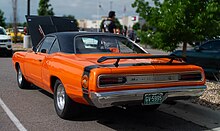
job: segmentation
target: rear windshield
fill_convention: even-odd
[[[75,39],[75,50],[76,54],[86,54],[105,53],[146,53],[138,47],[129,40],[125,38],[121,37],[113,36],[105,36],[99,35],[101,36],[93,35],[89,35],[85,36],[77,36]]]

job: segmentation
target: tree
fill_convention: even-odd
[[[77,27],[78,29],[79,27],[78,28],[79,24],[75,18],[75,16],[71,15],[64,15],[63,17],[69,18],[69,19],[73,21],[73,22]]]
[[[54,15],[53,8],[51,6],[53,5],[49,4],[49,0],[40,0],[39,4],[38,15],[43,16],[49,15],[53,16]]]
[[[159,0],[153,0],[154,5],[150,5],[148,1],[142,0],[136,0],[132,5],[133,7],[137,7],[136,12],[147,21],[147,31],[143,30],[139,33],[142,41],[142,43],[146,43],[153,46],[153,47],[167,51],[172,51],[176,49],[180,43],[183,43],[183,51],[185,54],[187,43],[190,43],[198,41],[202,41],[206,39],[210,39],[218,35],[220,31],[220,7],[219,9],[220,1],[218,0],[165,0],[162,2]]]
[[[4,14],[4,13],[0,8],[0,26],[4,27],[5,29],[6,26]]]
[[[132,28],[132,29],[136,31],[140,29],[140,23],[136,22],[138,23],[135,23]]]

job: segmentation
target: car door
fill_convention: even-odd
[[[49,37],[45,37],[45,38],[40,44],[38,47],[36,52],[33,52],[27,53],[26,58],[29,61],[25,63],[25,65],[26,73],[31,82],[32,82],[36,85],[40,87],[43,87],[42,76],[42,67],[45,62],[48,55],[48,53],[55,39],[55,37],[47,36]]]
[[[43,88],[48,91],[50,92],[51,91],[50,88],[50,76],[51,78],[50,74],[50,70],[49,70],[51,66],[51,61],[53,62],[54,61],[50,59],[53,59],[53,56],[57,55],[54,53],[60,52],[60,48],[58,40],[56,39],[53,43],[48,53],[47,60],[47,61],[43,63],[42,68],[42,84],[43,82],[42,88]],[[53,64],[52,64],[53,67],[55,65]],[[48,66],[49,64],[50,66],[50,67]]]
[[[195,49],[195,50],[188,53],[187,54],[187,58],[188,62],[194,64],[198,65],[202,67],[206,70],[213,68],[214,68],[216,62],[216,58],[215,56],[218,51],[214,45],[213,46],[213,42],[209,41],[211,42],[207,42],[200,46],[199,49]]]

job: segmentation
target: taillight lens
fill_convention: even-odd
[[[113,76],[115,77],[107,76],[100,76],[99,81],[99,85],[100,87],[113,85],[122,84],[126,83],[126,77],[120,76]]]
[[[195,73],[191,74],[182,74],[180,75],[180,79],[178,80],[189,81],[193,81],[202,80],[202,75],[199,73]]]

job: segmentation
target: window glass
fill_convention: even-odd
[[[56,39],[53,45],[52,46],[50,52],[49,50],[49,54],[56,53],[56,52],[60,52],[60,49],[58,40]]]
[[[89,38],[83,37],[85,38],[82,38],[83,43],[85,44],[85,48],[94,48],[92,49],[97,48],[98,42],[99,41],[93,38]]]
[[[213,46],[212,47],[213,50],[220,50],[220,41],[212,41]]]
[[[6,33],[4,29],[2,28],[0,28],[0,35],[6,35]]]
[[[46,51],[47,52],[48,52],[55,39],[55,37],[46,37],[42,42],[42,43],[39,49],[38,48],[38,52],[41,52],[44,48]]]
[[[206,50],[211,50],[212,48],[212,43],[210,42],[208,42],[206,43],[202,45],[201,44],[201,49]]]
[[[142,53],[146,53],[130,41],[127,39],[122,37],[112,36],[101,36],[103,35],[96,36],[90,35],[88,36],[80,36],[76,37],[75,41],[75,45],[76,53],[82,54],[104,53]]]

